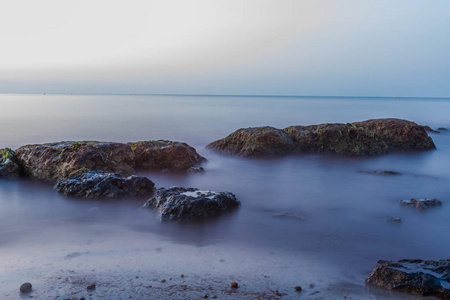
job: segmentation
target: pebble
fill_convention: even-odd
[[[32,284],[28,282],[24,283],[20,286],[20,292],[23,293],[27,293],[31,292],[32,288]]]
[[[237,282],[233,282],[230,284],[231,288],[238,288],[239,286]]]
[[[295,286],[294,289],[295,291],[300,292],[302,291],[302,287],[300,286]]]
[[[94,283],[92,283],[88,285],[86,289],[88,290],[92,290],[96,288],[96,284]]]

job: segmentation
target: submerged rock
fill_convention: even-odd
[[[229,192],[224,192],[204,191],[194,188],[173,187],[169,189],[164,189],[164,188],[157,190],[156,195],[145,203],[143,207],[150,208],[154,208],[158,209],[159,215],[159,220],[164,221],[191,220],[196,220],[203,219],[217,215],[223,211],[238,207],[241,203],[236,199],[235,195]]]
[[[437,261],[427,260],[413,260],[406,259],[398,261],[386,261],[380,260],[365,281],[368,284],[375,285],[389,289],[394,290],[418,294],[424,296],[433,296],[448,299],[450,296],[450,259],[446,259]]]
[[[133,197],[133,198],[150,196],[154,190],[154,183],[145,177],[135,176],[135,175],[125,178],[115,174],[102,171],[91,171],[59,182],[55,187],[59,192],[68,196],[87,198],[116,198]]]
[[[402,218],[389,216],[385,218],[385,221],[389,223],[398,225],[399,224],[403,221],[400,219]]]
[[[416,199],[412,198],[408,200],[400,200],[400,205],[401,205],[405,207],[413,207],[420,210],[424,210],[431,207],[437,206],[441,206],[442,204],[441,200],[435,199]]]
[[[428,132],[440,134],[440,132],[436,130],[433,130],[430,126],[426,125],[422,127],[426,130],[424,131],[427,131]]]
[[[0,149],[0,177],[11,178],[19,177],[21,170],[19,166],[19,163],[13,150],[9,148],[3,148],[5,149]]]
[[[121,143],[90,141],[76,142],[64,142],[22,146],[16,152],[17,159],[22,166],[25,174],[34,178],[53,182],[65,179],[90,171],[98,170],[128,176],[136,173],[136,169],[150,169],[183,170],[197,165],[206,159],[197,154],[195,149],[186,144],[168,141],[150,141],[125,144]]]
[[[172,170],[187,170],[207,160],[198,154],[194,148],[185,143],[176,142],[165,140],[158,140],[156,141],[143,141],[132,143],[128,143],[131,147],[134,153],[135,159],[135,164],[137,169],[149,169]]]
[[[218,151],[224,153],[247,157],[271,156],[282,155],[296,152],[297,148],[298,148],[293,137],[282,130],[267,126],[266,127],[244,128],[236,131],[225,138],[209,144],[207,147]]]
[[[398,119],[375,119],[361,122],[342,124],[338,123],[303,126],[291,126],[282,130],[271,127],[244,128],[236,131],[223,139],[210,143],[207,147],[220,152],[246,157],[251,156],[268,156],[292,154],[302,152],[331,152],[353,156],[374,155],[387,153],[388,149],[409,149],[426,150],[436,148],[433,142],[426,132],[425,127],[410,121]]]
[[[441,127],[437,129],[439,130],[437,131],[448,131],[448,129],[443,127]]]
[[[402,173],[394,171],[386,170],[381,171],[375,170],[363,170],[358,172],[362,173],[378,175],[402,175]]]

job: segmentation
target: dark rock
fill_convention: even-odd
[[[31,292],[32,288],[32,284],[28,282],[24,283],[20,286],[20,292],[23,293],[27,293]]]
[[[375,119],[359,122],[351,123],[354,125],[377,135],[391,148],[408,149],[427,150],[436,148],[431,137],[429,137],[424,127],[413,122],[406,120],[390,118],[391,119]]]
[[[231,288],[238,288],[239,286],[237,282],[233,282],[230,284]]]
[[[206,170],[202,167],[192,167],[188,169],[187,172],[190,173],[204,173],[205,171]]]
[[[441,127],[437,129],[439,130],[437,131],[448,131],[448,129],[446,128]]]
[[[363,173],[379,175],[402,175],[402,173],[394,171],[384,170],[385,171],[371,170],[364,170],[359,172]]]
[[[131,147],[135,155],[136,169],[157,169],[161,170],[165,169],[172,170],[187,170],[207,160],[198,154],[194,148],[184,143],[162,140],[158,140],[156,141],[143,141],[132,143],[128,143]]]
[[[430,126],[426,125],[422,127],[426,130],[424,131],[427,131],[428,132],[440,134],[440,132],[436,130],[433,130]]]
[[[424,210],[431,207],[437,206],[441,206],[442,204],[441,200],[435,199],[414,199],[412,198],[408,200],[400,200],[400,205],[407,207],[413,207],[420,210]]]
[[[133,175],[126,178],[122,177],[119,175],[102,171],[90,171],[83,174],[75,176],[65,180],[60,181],[55,187],[59,192],[68,196],[87,198],[114,198],[133,197],[133,198],[150,196],[154,190],[154,183],[147,178]]]
[[[96,170],[100,170],[113,173],[117,173],[123,176],[128,176],[135,173],[134,166],[134,155],[130,146],[125,144],[89,141],[85,142],[64,142],[35,145],[29,145],[21,147],[16,151],[17,158],[23,166],[25,173],[33,178],[51,181],[57,181],[71,177],[89,171]]]
[[[210,143],[207,147],[223,153],[231,154],[246,157],[285,155],[303,152],[330,152],[354,156],[375,155],[387,153],[388,148],[399,149],[412,149],[421,150],[434,149],[435,145],[426,132],[425,127],[410,121],[398,119],[375,119],[361,122],[343,124],[337,123],[306,126],[291,126],[281,130],[271,127],[261,127],[240,129],[220,140]]]
[[[5,149],[0,149],[0,179],[1,177],[10,178],[15,178],[20,176],[21,170],[19,166],[19,163],[13,150],[9,148],[3,148]]]
[[[313,152],[332,152],[354,156],[382,154],[386,153],[387,149],[387,144],[376,135],[364,129],[351,124],[319,124],[321,125],[303,126],[291,126],[283,130],[296,138],[300,151]]]
[[[412,260],[407,259],[398,261],[386,261],[380,260],[365,281],[368,284],[375,285],[389,289],[394,290],[418,294],[424,296],[433,296],[448,299],[450,296],[450,259],[446,259],[437,261],[427,260]]]
[[[398,217],[393,217],[389,216],[385,218],[386,222],[393,224],[399,224],[403,221]]]
[[[89,284],[86,288],[88,290],[92,290],[96,289],[96,284],[94,283]]]
[[[156,195],[145,203],[143,207],[152,208],[157,208],[159,212],[159,219],[162,221],[189,220],[202,219],[218,215],[223,211],[234,208],[239,206],[240,202],[236,198],[234,194],[227,192],[202,191],[195,188],[174,187],[169,189],[164,189],[164,188],[157,190]]]
[[[301,292],[302,291],[302,287],[300,286],[295,286],[294,289],[296,292]]]
[[[297,146],[293,137],[282,130],[267,126],[265,127],[260,127],[239,129],[225,138],[211,143],[207,147],[223,153],[236,155],[246,157],[273,156],[289,154],[297,151]]]

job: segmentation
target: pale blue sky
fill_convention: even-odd
[[[166,0],[94,1],[24,0],[19,1],[2,1],[2,17],[0,21],[0,92],[53,93],[161,93],[354,96],[385,96],[450,97],[450,0],[338,0],[285,0],[225,0]]]

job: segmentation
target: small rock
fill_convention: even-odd
[[[300,286],[295,286],[294,289],[296,292],[301,292],[302,291],[302,287]]]
[[[448,131],[448,129],[446,128],[441,127],[437,129],[439,130],[437,131]]]
[[[209,298],[209,296],[207,294],[202,297],[204,299],[205,299]]]
[[[424,210],[431,207],[437,206],[441,206],[442,204],[441,200],[435,199],[416,199],[412,198],[408,200],[400,200],[400,205],[401,205],[405,207],[413,207],[419,210]]]
[[[359,172],[363,173],[379,175],[402,175],[402,173],[394,171],[388,170],[379,171],[377,170],[364,170]]]
[[[88,285],[86,289],[88,290],[92,290],[96,288],[96,284],[94,283],[92,283]]]
[[[20,292],[23,293],[27,293],[31,292],[32,288],[32,284],[28,282],[24,283],[20,286]]]
[[[188,169],[187,172],[190,173],[204,173],[205,171],[206,170],[202,167],[192,167]]]
[[[183,278],[186,276],[183,274],[181,274],[180,277]]]
[[[237,282],[233,282],[230,284],[231,288],[238,288],[239,286]]]
[[[167,281],[164,279],[163,279],[159,282],[164,283]]]
[[[385,218],[386,222],[393,224],[399,224],[403,221],[398,217],[393,217],[389,216]]]

